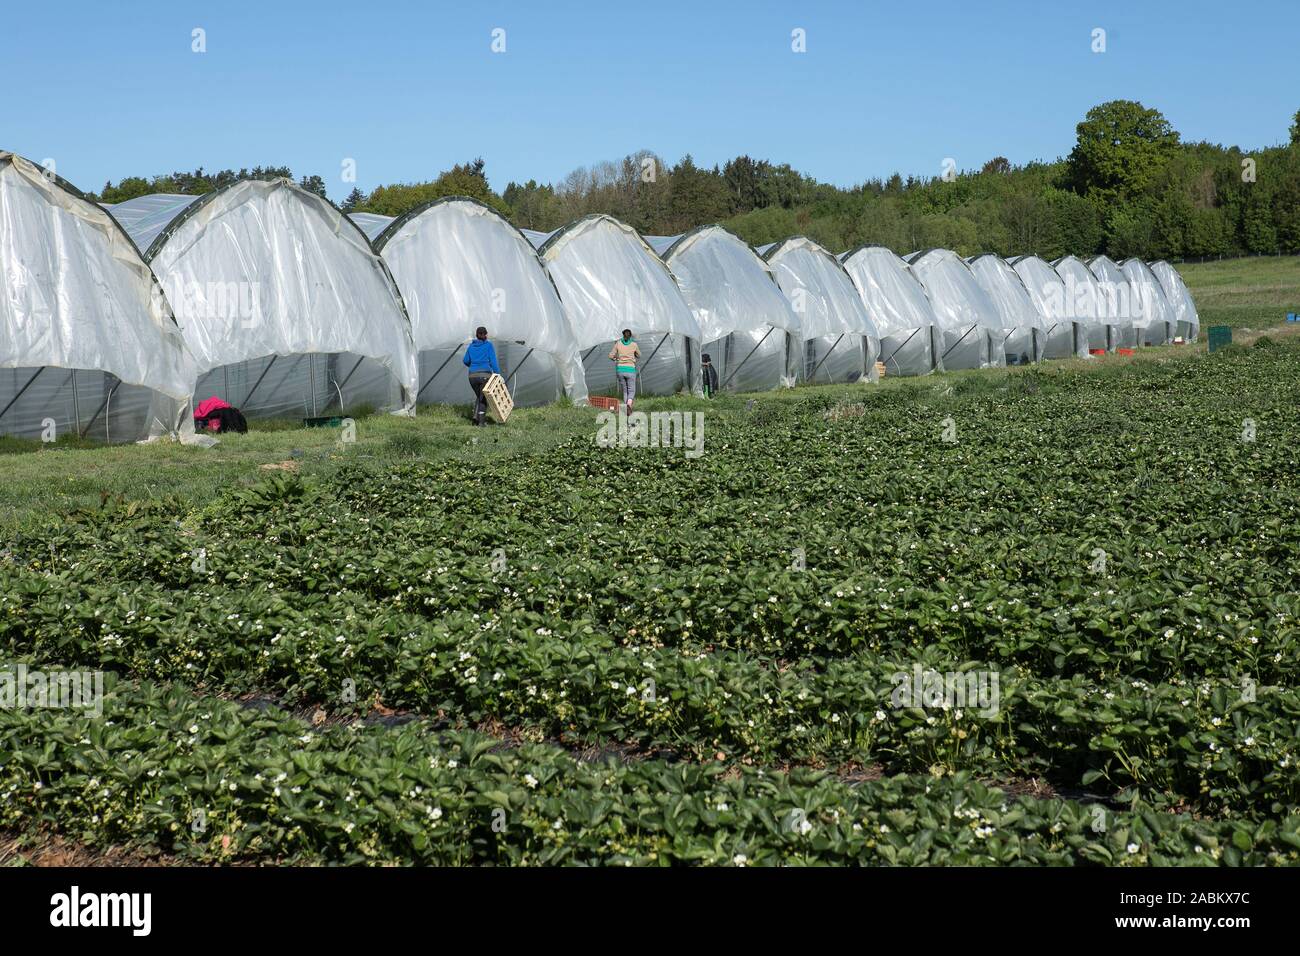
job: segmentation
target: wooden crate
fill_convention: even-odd
[[[513,409],[513,401],[503,378],[499,375],[494,373],[483,387],[483,394],[486,400],[488,416],[497,423],[506,423]]]
[[[876,372],[879,379],[883,379],[886,375],[886,367],[884,363],[877,361],[875,365]]]

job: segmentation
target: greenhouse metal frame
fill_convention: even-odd
[[[1008,364],[1028,364],[1041,362],[1045,346],[1046,330],[1036,305],[1021,277],[1002,257],[991,253],[984,253],[966,260],[971,272],[999,311],[1004,335],[1001,347]]]
[[[879,245],[862,245],[841,255],[840,262],[850,277],[880,336],[880,360],[885,366],[887,374],[907,376],[924,375],[944,370],[942,359],[942,327],[923,286],[902,258],[886,247]]]
[[[1199,317],[1194,300],[1182,277],[1171,264],[1162,259],[1150,264],[1151,270],[1161,285],[1173,311],[1176,322],[1175,334],[1188,342],[1196,342],[1199,336]]]
[[[1065,283],[1066,303],[1066,315],[1072,319],[1084,323],[1087,333],[1090,353],[1094,351],[1110,352],[1120,345],[1123,330],[1117,319],[1106,315],[1105,294],[1095,274],[1084,261],[1073,255],[1068,255],[1055,260],[1052,264]]]
[[[1151,269],[1143,260],[1133,257],[1123,261],[1118,267],[1135,288],[1141,291],[1142,309],[1142,324],[1135,323],[1140,345],[1155,346],[1166,344],[1173,341],[1178,323],[1177,312],[1166,297],[1162,284]]]
[[[1136,288],[1117,263],[1102,253],[1087,259],[1086,264],[1096,279],[1097,289],[1098,316],[1113,326],[1117,332],[1115,347],[1134,348],[1141,345],[1142,330],[1150,319],[1144,316],[1140,290]]]
[[[615,369],[607,353],[624,328],[631,329],[643,353],[637,375],[638,394],[669,395],[684,389],[699,392],[699,346],[701,330],[670,269],[635,229],[607,214],[592,214],[576,220],[550,233],[522,230],[534,246],[554,281],[579,350],[587,391],[592,394],[612,393],[616,386]]]
[[[251,417],[313,417],[380,409],[409,414],[413,407],[417,374],[414,344],[405,306],[391,274],[363,231],[328,200],[280,177],[244,178],[200,196],[148,195],[111,206],[110,211],[137,243],[167,295],[195,364],[195,401],[214,393]]]
[[[1044,330],[1043,358],[1049,360],[1076,357],[1089,358],[1087,324],[1066,316],[1066,282],[1050,263],[1036,255],[1025,255],[1006,260],[1019,276],[1039,313]]]
[[[876,381],[879,376],[875,364],[880,353],[880,336],[851,278],[839,259],[819,244],[804,236],[792,236],[759,249],[800,322],[803,339],[803,359],[800,380],[810,383]]]
[[[912,253],[904,258],[925,289],[938,317],[943,324],[945,345],[942,359],[947,370],[1005,366],[1005,356],[1001,346],[1006,334],[1001,326],[1001,319],[996,306],[987,295],[964,260],[954,252],[944,249],[928,249]]]
[[[424,203],[396,218],[356,212],[350,216],[366,233],[396,281],[409,314],[420,366],[418,402],[464,404],[472,394],[463,377],[462,353],[479,325],[486,327],[495,346],[504,377],[516,405],[541,405],[563,398],[579,403],[586,402],[587,392],[577,344],[554,282],[531,240],[493,207],[472,197],[447,196]]]
[[[708,354],[717,373],[720,391],[758,391],[793,385],[797,379],[802,353],[801,323],[789,305],[767,263],[747,242],[717,224],[701,226],[674,237],[645,236],[646,240],[668,266],[701,326],[701,354]]]
[[[186,431],[192,364],[175,319],[159,284],[133,242],[117,221],[64,179],[16,154],[0,150],[0,264],[7,294],[0,299],[0,433],[49,442],[69,433],[114,442],[137,441]]]

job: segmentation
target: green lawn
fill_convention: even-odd
[[[1200,263],[1183,263],[1176,266],[1194,296],[1202,326],[1202,337],[1209,326],[1222,325],[1257,330],[1269,328],[1284,322],[1287,312],[1300,312],[1300,257],[1259,257]]]

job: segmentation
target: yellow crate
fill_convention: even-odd
[[[486,400],[488,416],[497,423],[506,423],[513,409],[513,400],[503,379],[500,375],[493,373],[483,388],[483,394]]]

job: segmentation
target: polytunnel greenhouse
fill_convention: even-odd
[[[1045,329],[1037,307],[1019,275],[1004,259],[994,254],[984,254],[968,259],[968,264],[977,281],[998,310],[1004,335],[1002,350],[1007,360],[1015,365],[1041,361],[1043,356]]]
[[[1087,331],[1089,350],[1111,351],[1119,344],[1121,329],[1115,318],[1106,315],[1105,295],[1097,278],[1085,263],[1072,254],[1056,260],[1053,265],[1065,284],[1065,298],[1067,314],[1071,319],[1084,323]]]
[[[880,337],[880,360],[890,375],[915,376],[943,370],[941,326],[923,287],[902,259],[885,246],[872,245],[859,247],[841,256],[842,264],[852,280]]]
[[[950,250],[934,249],[913,253],[905,258],[924,288],[944,328],[945,345],[942,358],[946,370],[1005,366],[1005,357],[1001,347],[1005,334],[997,308],[984,291],[963,259]]]
[[[1134,291],[1133,297],[1141,302],[1140,319],[1134,320],[1140,345],[1155,346],[1170,343],[1175,336],[1178,323],[1177,313],[1167,298],[1159,280],[1145,262],[1137,258],[1128,258],[1119,267],[1129,280]]]
[[[1193,299],[1181,276],[1168,262],[1162,260],[1151,264],[1150,268],[1162,287],[1176,323],[1175,334],[1188,342],[1196,341],[1199,334],[1199,316]]]
[[[805,237],[796,236],[762,247],[759,251],[772,270],[778,284],[799,320],[803,339],[803,358],[799,379],[812,384],[877,380],[875,364],[880,352],[879,334],[847,272],[837,258],[820,245]]]
[[[743,240],[719,226],[709,224],[676,237],[644,237],[671,269],[682,293],[700,324],[701,354],[708,354],[717,373],[720,390],[755,391],[793,385],[802,362],[801,325],[763,259]]]
[[[1043,359],[1060,359],[1072,357],[1085,357],[1089,356],[1087,324],[1068,317],[1065,283],[1052,265],[1034,254],[1014,258],[1007,261],[1020,277],[1040,316],[1044,332]]]
[[[631,329],[643,356],[638,373],[638,394],[670,395],[684,388],[697,389],[699,379],[698,350],[701,328],[667,266],[634,229],[605,214],[594,214],[575,221],[549,234],[524,230],[554,280],[579,351],[587,388],[590,393],[612,392],[616,385],[614,365],[608,358],[611,346],[625,328]]]
[[[1135,286],[1115,262],[1105,255],[1098,255],[1087,260],[1087,265],[1097,281],[1098,316],[1113,326],[1118,336],[1113,340],[1113,346],[1131,348],[1140,344],[1140,331],[1150,319],[1144,316],[1141,290]]]
[[[321,416],[327,413],[361,414],[369,410],[407,410],[414,404],[417,368],[410,324],[397,287],[363,232],[326,200],[285,179],[242,180],[202,196],[154,195],[139,197],[111,207],[111,212],[141,249],[168,297],[196,368],[192,390],[197,402],[214,394],[250,416]]]
[[[540,405],[565,397],[580,403],[588,397],[577,346],[555,286],[530,241],[492,207],[468,197],[446,197],[418,207],[398,218],[356,212],[351,217],[366,233],[392,273],[406,305],[419,358],[418,402],[463,404],[472,398],[461,359],[478,326],[487,327],[515,405]]]
[[[0,299],[0,434],[52,441],[69,433],[118,443],[176,432],[187,425],[192,372],[179,329],[153,275],[131,241],[109,214],[55,175],[10,152],[0,151],[0,264],[6,292]]]

